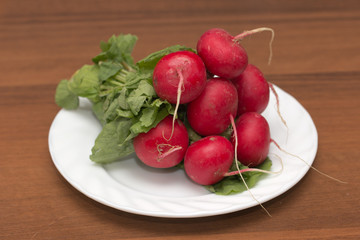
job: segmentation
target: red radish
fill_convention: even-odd
[[[183,123],[179,120],[175,121],[174,129],[172,123],[172,116],[168,116],[160,122],[157,126],[146,133],[141,133],[136,137],[134,139],[133,143],[136,154],[141,161],[147,165],[152,167],[159,168],[167,168],[172,167],[178,164],[182,161],[188,146],[189,142],[188,134],[186,128]],[[169,137],[172,131],[173,127],[173,135],[169,140]]]
[[[256,166],[262,163],[266,158],[268,156],[270,144],[270,130],[269,125],[265,118],[261,115],[255,112],[247,112],[240,116],[235,123],[238,143],[237,144],[237,157],[240,162],[244,165],[249,166]],[[234,136],[232,141],[235,142]]]
[[[223,179],[226,172],[228,172],[231,166],[234,159],[234,151],[233,146],[229,140],[224,137],[220,136],[209,136],[199,140],[195,142],[189,146],[185,155],[184,161],[184,165],[185,171],[190,178],[195,182],[202,185],[209,185],[214,184],[218,182]]]
[[[273,34],[270,43],[270,50],[269,63],[271,62],[272,54],[272,43],[274,36],[274,31],[270,28],[263,27],[243,32],[235,37],[223,29],[215,28],[207,31],[199,38],[197,45],[197,52],[204,62],[208,71],[223,78],[232,79],[240,75],[245,69],[248,63],[248,57],[246,51],[238,42],[244,38],[255,33],[265,31],[269,31]]]
[[[276,101],[277,111],[278,115],[287,129],[287,124],[280,112],[279,103],[279,98],[277,93],[274,87],[271,83],[267,82],[262,73],[257,67],[249,63],[248,65],[242,74],[231,80],[234,84],[238,91],[239,102],[238,106],[239,106],[237,114],[239,116],[246,112],[253,112],[262,113],[266,108],[269,102],[269,87],[274,94]]]
[[[207,75],[204,63],[198,55],[189,51],[179,51],[177,52],[171,53],[163,57],[156,65],[153,74],[153,85],[158,96],[162,99],[164,99],[173,104],[178,103],[182,104],[190,102],[200,95],[205,86]],[[181,97],[179,95],[179,91],[180,89]]]
[[[198,41],[197,46],[197,52],[204,62],[207,70],[214,74],[224,78],[231,79],[236,77],[242,73],[248,63],[248,58],[247,54],[245,50],[241,45],[237,43],[236,39],[232,36],[226,31],[218,28],[214,28],[207,31],[202,35]]]
[[[214,78],[213,79],[209,79],[204,90],[198,98],[188,104],[187,109],[187,118],[191,127],[199,134],[203,136],[215,135],[220,134],[225,131],[230,124],[230,115],[236,116],[238,101],[237,91],[234,85],[226,79]]]
[[[239,102],[238,105],[238,110],[237,115],[240,115],[246,112],[253,112],[262,113],[268,105],[269,99],[269,85],[262,73],[257,67],[249,63],[248,65],[242,74],[232,80],[232,81],[237,89]]]
[[[346,183],[328,175],[322,172],[310,165],[304,160],[298,156],[288,152],[281,148],[278,143],[274,140],[270,138],[270,131],[268,123],[265,118],[261,115],[255,112],[247,112],[240,116],[237,120],[235,124],[234,135],[231,140],[236,147],[235,152],[235,159],[237,158],[242,164],[250,167],[254,167],[260,164],[265,160],[268,155],[269,151],[270,143],[274,143],[279,150],[287,154],[297,158],[303,162],[311,168],[324,176],[341,183]],[[241,172],[245,171],[237,169],[238,171],[226,173],[225,176],[229,176],[234,175],[237,173],[241,176]],[[247,170],[248,171],[257,171],[252,169]]]

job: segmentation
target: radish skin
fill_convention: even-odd
[[[238,101],[237,91],[234,85],[229,80],[218,78],[213,78],[208,80],[205,88],[198,98],[188,104],[187,109],[187,119],[194,131],[203,136],[215,135],[220,134],[226,130],[230,124],[230,115],[236,116]]]
[[[153,84],[156,94],[162,99],[164,99],[173,104],[176,104],[173,116],[173,121],[171,133],[168,140],[172,138],[174,130],[174,126],[177,115],[177,112],[180,104],[188,103],[198,97],[205,87],[207,74],[204,63],[198,55],[189,51],[179,51],[177,52],[171,53],[163,57],[157,64],[154,69],[153,76]]]
[[[135,137],[133,143],[136,154],[141,161],[145,164],[152,167],[157,168],[167,168],[174,167],[182,161],[188,146],[189,140],[187,131],[185,126],[180,120],[176,120],[173,128],[172,123],[172,116],[168,116],[160,122],[157,126],[146,133],[141,133]],[[171,138],[169,138],[172,130],[173,129],[173,134]]]
[[[257,67],[249,63],[248,65],[241,75],[231,80],[233,83],[237,90],[238,96],[238,110],[237,115],[239,116],[246,112],[253,112],[262,113],[266,108],[269,102],[269,85],[262,73]]]
[[[231,79],[236,77],[242,73],[248,63],[248,57],[246,52],[244,48],[238,43],[236,39],[223,29],[218,28],[214,28],[207,31],[202,35],[198,41],[197,46],[197,52],[204,62],[207,70],[213,74],[227,79]]]
[[[234,153],[233,146],[229,140],[224,137],[215,135],[216,136],[208,136],[197,141],[190,145],[187,150],[185,155],[184,162],[184,168],[186,173],[191,180],[201,185],[210,185],[214,184],[218,182],[224,178],[226,172],[228,172],[232,164],[234,157]]]
[[[188,51],[180,51],[171,53],[163,57],[156,65],[153,74],[153,83],[156,94],[162,99],[174,104],[178,103],[181,104],[187,103],[193,100],[199,96],[205,87],[207,76],[205,66],[200,57],[195,53]],[[179,87],[181,90],[181,97],[178,101],[179,95]],[[182,83],[180,82],[182,78]]]
[[[266,27],[262,27],[240,33],[235,37],[223,29],[217,28],[210,29],[203,34],[199,39],[197,43],[197,51],[199,55],[203,60],[208,71],[215,75],[228,79],[232,79],[240,75],[245,69],[248,63],[248,56],[244,48],[240,44],[241,40],[248,36],[265,31],[270,31],[272,35],[269,44],[270,53],[268,63],[270,65],[272,58],[272,44],[275,34],[273,29]]]
[[[240,116],[237,120],[235,124],[237,135],[238,138],[232,137],[232,141],[235,145],[235,140],[237,139],[238,143],[236,150],[237,150],[237,157],[240,162],[244,165],[249,167],[256,166],[262,163],[266,158],[268,156],[270,144],[270,129],[268,124],[265,118],[261,115],[255,112],[247,112]]]

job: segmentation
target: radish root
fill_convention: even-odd
[[[171,134],[169,139],[168,139],[164,137],[168,142],[172,137],[174,132],[175,122],[177,117],[177,113],[179,108],[181,97],[182,92],[184,85],[184,79],[182,73],[180,69],[177,69],[177,73],[179,77],[179,81],[177,89],[177,99],[175,108],[173,116],[172,125],[172,129]]]
[[[268,82],[268,84],[275,97],[276,101],[276,106],[278,115],[280,118],[282,122],[286,128],[287,130],[286,141],[286,143],[288,139],[289,129],[285,120],[282,116],[280,112],[280,108],[279,97],[272,83]]]
[[[278,155],[274,154],[276,157],[280,159],[281,167],[282,168],[278,171],[269,171],[256,168],[248,168],[240,170],[241,173],[248,172],[260,172],[270,174],[280,174],[283,170],[283,164],[282,160]],[[239,174],[239,171],[231,171],[233,172],[228,172],[223,175],[226,177],[231,176]]]
[[[269,50],[270,52],[268,61],[268,65],[270,65],[272,60],[273,51],[272,50],[272,45],[275,35],[274,29],[266,27],[260,27],[262,28],[258,28],[251,30],[245,31],[242,33],[234,37],[234,38],[236,41],[240,41],[246,37],[251,35],[257,33],[265,31],[270,31],[272,35],[269,44]]]
[[[312,166],[303,159],[296,155],[288,152],[281,148],[277,142],[275,140],[271,139],[270,141],[275,144],[276,147],[281,151],[289,155],[299,159],[300,160],[306,164],[306,165],[320,174],[335,181],[343,184],[347,184],[347,182],[342,181],[320,171],[314,167]]]
[[[158,144],[157,146],[157,150],[159,154],[158,155],[158,161],[159,161],[164,158],[173,153],[174,152],[175,152],[182,149],[182,147],[180,146],[175,146],[168,144]],[[163,152],[165,147],[170,147],[168,148],[170,149],[165,152]]]
[[[267,214],[269,217],[273,217],[271,215],[266,209],[255,197],[250,190],[245,180],[242,175],[242,171],[240,170],[237,158],[237,154],[238,140],[236,128],[234,118],[231,113],[230,115],[231,125],[233,129],[235,141],[235,160],[237,171],[236,171],[240,176],[247,190],[250,194],[252,198],[256,201]]]

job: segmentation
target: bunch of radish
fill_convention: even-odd
[[[197,53],[186,51],[178,51],[164,56],[157,64],[153,73],[153,86],[158,96],[162,99],[176,105],[174,115],[169,116],[148,132],[139,134],[134,140],[134,148],[139,159],[147,165],[158,168],[167,168],[175,166],[184,160],[185,173],[195,182],[202,185],[210,185],[218,182],[227,176],[234,175],[228,171],[235,160],[249,167],[255,167],[262,163],[267,157],[271,140],[269,126],[266,120],[261,114],[267,106],[269,101],[269,84],[259,69],[253,65],[248,63],[248,57],[246,52],[239,42],[243,38],[254,33],[264,31],[271,31],[274,37],[273,29],[268,28],[261,28],[247,31],[234,37],[222,29],[210,29],[201,36],[197,44]],[[190,144],[187,130],[183,122],[176,117],[180,106],[186,111],[186,119],[192,130],[203,138]],[[233,132],[232,137],[228,139],[220,135],[232,125]],[[240,168],[237,173],[241,174]]]
[[[156,94],[162,99],[174,104],[175,108],[173,116],[168,116],[148,132],[139,134],[133,141],[135,152],[140,160],[147,165],[156,168],[167,168],[176,166],[183,161],[184,170],[190,179],[198,184],[206,186],[216,184],[226,177],[239,174],[245,186],[253,198],[266,212],[270,217],[270,214],[252,194],[242,175],[243,172],[256,171],[267,173],[275,173],[257,168],[268,157],[270,144],[274,143],[278,149],[301,160],[310,167],[319,173],[336,181],[343,182],[319,171],[297,156],[287,152],[278,145],[270,136],[270,128],[267,121],[261,114],[268,106],[270,89],[276,98],[278,115],[286,128],[287,126],[279,111],[279,101],[278,96],[272,84],[266,81],[260,69],[248,62],[248,57],[244,48],[240,45],[239,41],[249,35],[263,31],[269,31],[273,34],[270,43],[270,51],[269,64],[272,56],[271,44],[274,36],[274,31],[269,28],[260,28],[244,32],[236,36],[232,36],[224,30],[215,28],[207,31],[198,39],[196,53],[189,51],[182,51],[174,52],[164,56],[157,64],[153,73],[153,84]],[[189,128],[201,137],[190,143],[189,138]],[[231,136],[226,138],[224,133],[229,129],[233,130]],[[182,117],[186,123],[182,122],[178,117],[178,110],[186,117]],[[234,162],[236,166],[236,171],[230,170]],[[239,162],[243,165],[248,168],[239,168]]]

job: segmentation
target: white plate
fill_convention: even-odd
[[[86,99],[81,99],[80,108],[72,111],[60,110],[50,127],[49,138],[49,148],[54,163],[57,169],[70,184],[87,196],[101,203],[119,210],[142,215],[161,217],[181,218],[200,217],[223,214],[241,210],[254,206],[258,204],[251,196],[249,192],[228,196],[221,196],[210,193],[202,187],[190,181],[186,176],[183,170],[162,170],[146,167],[134,155],[123,160],[104,166],[93,163],[89,158],[94,141],[102,127],[92,113],[90,104]],[[279,88],[275,86],[280,100],[280,110],[287,123],[289,130],[288,139],[285,127],[276,112],[275,101],[273,94],[270,95],[270,101],[268,107],[263,114],[268,121],[271,129],[271,135],[285,150],[301,157],[311,166],[317,153],[318,139],[316,128],[308,112],[291,96]],[[270,174],[263,178],[251,191],[259,202],[263,203],[276,197],[288,190],[301,180],[310,168],[297,158],[284,154],[271,143],[270,152],[270,158],[274,152],[283,159],[284,168],[282,174]],[[272,171],[278,171],[281,167],[279,160],[273,157]]]

